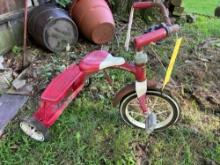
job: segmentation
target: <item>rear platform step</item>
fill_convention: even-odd
[[[55,77],[48,86],[41,96],[41,99],[47,101],[53,102],[57,102],[60,101],[69,89],[78,78],[82,73],[77,65],[71,65],[71,66]]]

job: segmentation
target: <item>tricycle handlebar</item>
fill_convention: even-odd
[[[162,23],[161,28],[158,29],[147,33],[137,37],[135,37],[134,42],[135,48],[139,50],[140,49],[145,46],[153,42],[155,42],[161,40],[165,38],[169,35],[178,31],[179,31],[180,27],[179,25],[175,24],[176,25],[166,26],[164,23],[163,25]]]
[[[133,7],[135,10],[144,9],[155,7],[161,8],[160,9],[160,10],[163,16],[164,20],[167,25],[172,25],[171,21],[169,17],[169,13],[167,9],[166,8],[163,3],[147,2],[135,2],[134,4],[133,2]]]

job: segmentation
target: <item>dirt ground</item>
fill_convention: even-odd
[[[183,54],[181,58],[185,64],[177,68],[177,72],[176,77],[178,81],[182,82],[184,87],[184,91],[197,101],[199,106],[201,110],[205,111],[209,111],[217,113],[220,113],[220,38],[209,38],[205,40],[191,51],[191,54]]]

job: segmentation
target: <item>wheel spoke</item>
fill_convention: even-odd
[[[144,122],[145,121],[145,117],[143,113],[133,112],[135,111],[130,111],[128,112],[131,117],[138,122]]]
[[[154,109],[154,108],[157,104],[158,98],[156,98],[156,100],[152,106],[152,109]]]
[[[134,104],[129,104],[129,106],[139,106],[139,104],[137,102],[136,104],[132,103]]]
[[[135,112],[133,111],[128,112],[131,114],[135,114],[135,115],[144,117],[144,114],[142,113]]]
[[[167,106],[167,102],[165,102],[164,101],[160,99],[159,103],[158,103],[158,100],[159,98],[156,98],[156,101],[152,100],[149,101],[149,106],[151,107],[151,109],[155,109],[155,107],[166,107]],[[153,104],[152,106],[151,104]],[[153,101],[154,101],[154,102]],[[153,102],[153,103],[152,103]]]
[[[161,111],[154,114],[159,115],[169,112],[167,109],[166,111]]]
[[[140,112],[140,108],[139,105],[133,104],[134,105],[129,104],[129,108],[127,108],[131,111],[133,111]]]

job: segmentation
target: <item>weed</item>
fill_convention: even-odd
[[[63,57],[52,56],[51,59],[52,59],[51,63],[45,64],[41,70],[41,75],[42,77],[46,82],[47,83],[56,75],[62,71],[67,67],[65,63],[62,58]]]
[[[71,4],[71,0],[55,0],[56,2],[57,3],[63,7],[66,7],[70,2]]]
[[[16,55],[18,55],[22,52],[22,48],[18,46],[15,45],[12,49],[12,53]]]

